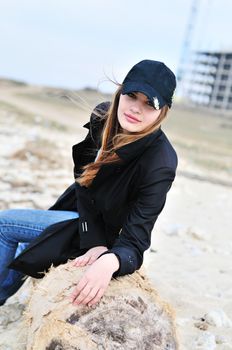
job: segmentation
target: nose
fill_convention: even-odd
[[[131,112],[133,113],[137,113],[137,114],[141,113],[141,109],[142,107],[140,101],[136,100],[135,100],[130,107]]]

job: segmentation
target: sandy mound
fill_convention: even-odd
[[[83,306],[73,306],[70,302],[69,297],[73,288],[83,272],[85,268],[74,268],[69,263],[56,268],[52,268],[45,278],[38,282],[34,288],[33,294],[25,314],[26,320],[29,326],[27,346],[27,350],[52,350],[65,349],[69,350],[116,349],[134,349],[174,350],[178,348],[174,323],[173,313],[169,306],[161,300],[142,272],[136,272],[130,276],[125,276],[112,280],[104,296],[99,304],[91,307]]]

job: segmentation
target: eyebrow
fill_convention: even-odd
[[[143,94],[144,97],[145,95],[146,100],[144,100],[144,102],[148,102],[149,101],[148,97],[144,94],[138,91],[139,92],[132,92],[137,95],[140,94],[138,93]]]

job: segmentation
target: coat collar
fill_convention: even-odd
[[[148,135],[138,140],[126,145],[119,148],[116,152],[120,159],[124,161],[124,162],[129,161],[141,155],[145,150],[149,146],[158,139],[163,132],[160,127],[159,129]],[[94,143],[98,149],[101,147],[101,134],[104,126],[105,120],[104,116],[106,111],[109,110],[110,102],[104,102],[99,104],[92,113],[90,118],[90,122],[89,122],[82,126],[89,129],[90,135]],[[98,113],[98,116],[94,113],[96,109]],[[99,112],[100,114],[103,117],[99,117]]]
[[[104,124],[103,122],[99,123],[93,124],[89,122],[82,126],[84,127],[88,129],[89,129],[90,136],[94,143],[97,148],[100,148],[101,144],[101,134]],[[99,125],[100,123],[101,125],[101,126]]]
[[[130,161],[135,158],[141,155],[145,150],[148,147],[159,138],[162,133],[162,131],[160,127],[159,129],[151,133],[152,134],[147,135],[140,139],[125,145],[116,150],[116,154],[120,157],[119,158],[125,162]],[[100,134],[104,124],[102,121],[102,127],[99,126],[99,123],[94,125],[93,126],[92,124],[90,129],[90,124],[89,122],[83,126],[91,130],[91,136],[95,144],[98,148],[101,146],[100,138]]]
[[[163,133],[161,129],[158,130],[138,140],[124,146],[123,146],[116,151],[121,161],[113,163],[104,164],[99,170],[95,178],[94,178],[90,187],[90,191],[95,191],[106,180],[108,176],[113,176],[121,171],[121,165],[126,165],[143,154],[147,148],[157,142],[160,137]]]
[[[91,114],[90,118],[90,122],[87,123],[82,126],[90,130],[89,131],[89,132],[92,139],[97,148],[100,148],[101,144],[101,135],[105,122],[105,115],[108,110],[110,107],[110,103],[108,100],[107,102],[103,102],[97,105]]]
[[[117,155],[124,161],[130,161],[135,158],[139,157],[145,150],[155,142],[156,142],[162,133],[162,131],[160,127],[159,129],[147,135],[140,139],[123,146],[116,150]]]

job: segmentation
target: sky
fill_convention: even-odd
[[[231,15],[232,11],[232,0],[164,0],[160,1],[152,0],[51,0],[0,0],[0,77],[4,77],[23,81],[34,84],[62,87],[77,89],[85,87],[99,88],[101,91],[112,92],[116,87],[107,80],[107,76],[121,82],[130,68],[142,59],[154,59],[164,62],[177,74],[191,8],[194,2],[198,10],[196,14],[190,39],[192,49],[228,50],[232,52],[232,41],[231,37],[232,27]]]

